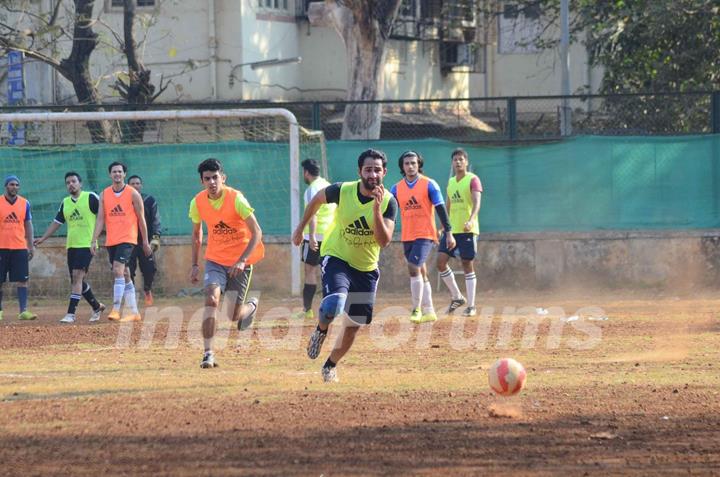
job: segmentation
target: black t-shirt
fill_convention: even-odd
[[[90,210],[93,214],[97,215],[99,208],[99,198],[97,194],[93,192],[89,192],[89,206]],[[54,221],[60,224],[64,224],[65,220],[63,210],[64,199],[60,204],[59,208]],[[76,199],[70,199],[76,202]]]
[[[340,204],[340,190],[343,183],[334,183],[326,188],[325,191],[326,199],[327,203],[331,203]],[[395,221],[398,207],[395,198],[391,195],[387,208],[382,215],[385,218]],[[362,204],[366,204],[375,199],[372,197],[366,197],[360,193],[360,185],[358,182],[357,187],[357,195],[358,199]]]

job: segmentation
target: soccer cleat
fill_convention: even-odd
[[[422,317],[421,310],[417,308],[412,311],[412,312],[410,316],[410,321],[413,323],[420,323]]]
[[[74,323],[76,320],[76,318],[74,314],[67,313],[60,321],[62,323]]]
[[[326,338],[327,334],[327,330],[323,331],[316,328],[311,335],[307,348],[307,354],[310,359],[316,359],[320,352],[323,343]]]
[[[117,310],[113,308],[109,314],[108,315],[108,320],[113,321],[119,321],[121,317],[120,310]]]
[[[153,292],[148,290],[144,292],[144,303],[146,307],[153,306],[154,301],[152,293]]]
[[[213,368],[218,366],[214,359],[214,353],[211,351],[206,351],[203,356],[202,363],[201,361],[200,367],[204,369]]]
[[[313,314],[312,310],[307,310],[309,311],[300,311],[292,314],[291,317],[293,319],[303,320],[307,318],[313,318]]]
[[[102,313],[106,308],[105,304],[100,303],[98,309],[93,311],[93,312],[90,317],[89,322],[95,322],[99,321]]]
[[[307,319],[314,319],[314,314],[312,310],[306,310],[304,318]]]
[[[460,297],[456,299],[454,297],[451,301],[448,310],[448,314],[452,314],[461,306],[465,304],[466,304],[466,299],[462,296],[460,296]]]
[[[431,311],[422,315],[419,322],[420,323],[432,322],[437,321],[438,317],[437,317],[436,313]]]
[[[28,310],[24,311],[18,315],[18,319],[21,320],[35,320],[37,317],[37,315],[33,313]]]
[[[322,376],[324,382],[328,383],[339,382],[337,375],[336,367],[323,367],[321,371]]]
[[[238,329],[242,331],[248,329],[252,324],[258,308],[258,299],[255,297],[251,297],[246,303],[254,305],[253,311],[249,313],[246,317],[238,321]]]
[[[462,316],[467,317],[477,316],[476,315],[476,307],[472,306],[469,306],[463,311]]]
[[[137,322],[142,321],[141,315],[138,313],[133,313],[135,314],[131,314],[123,316],[119,321],[122,322]]]

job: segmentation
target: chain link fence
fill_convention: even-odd
[[[400,140],[434,138],[466,143],[508,143],[554,141],[568,136],[587,135],[645,136],[652,135],[687,135],[720,133],[720,92],[686,93],[556,96],[413,100],[392,100],[356,103],[362,105],[380,105],[382,119],[381,140]],[[248,108],[283,107],[293,112],[302,126],[310,130],[322,131],[327,140],[341,139],[345,108],[350,103],[339,101],[297,102],[267,102],[245,101],[240,102],[188,103],[156,104],[149,106],[149,110],[176,109]],[[1,112],[54,111],[78,111],[99,110],[100,107],[59,105],[55,106],[33,106],[0,107]],[[103,110],[131,110],[131,105],[107,104],[102,106]],[[10,136],[7,125],[1,125],[0,142],[7,143]]]

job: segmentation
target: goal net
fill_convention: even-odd
[[[21,182],[20,194],[31,202],[35,237],[41,236],[54,217],[61,201],[67,194],[63,177],[67,171],[76,171],[83,178],[83,190],[100,192],[111,183],[106,167],[113,161],[121,161],[128,166],[126,181],[133,174],[143,179],[143,192],[154,196],[158,202],[162,223],[163,244],[158,261],[157,289],[171,296],[191,286],[185,278],[190,259],[188,205],[193,196],[202,188],[197,170],[198,163],[210,156],[222,161],[227,177],[227,184],[243,192],[249,201],[262,228],[268,251],[261,267],[268,270],[267,282],[270,289],[299,294],[301,281],[299,250],[291,245],[289,238],[302,212],[301,194],[304,189],[300,162],[306,158],[317,159],[325,176],[327,171],[324,138],[321,132],[308,131],[299,126],[294,115],[287,110],[275,109],[191,110],[0,114],[0,169],[5,174],[16,174]],[[69,291],[64,253],[64,237],[41,244],[31,264],[30,288],[34,296],[65,296]],[[106,256],[100,254],[93,262],[90,281],[100,284],[109,281]],[[263,277],[258,274],[253,286],[263,290]],[[55,236],[62,237],[66,233],[63,226]]]

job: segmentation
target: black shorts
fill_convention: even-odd
[[[106,247],[108,252],[109,259],[111,266],[114,262],[118,262],[124,264],[128,264],[133,251],[135,245],[130,243],[122,243],[115,245]]]
[[[27,249],[0,249],[0,283],[8,282],[26,282],[29,278],[29,257]],[[7,279],[9,275],[9,280]]]
[[[67,259],[68,269],[71,275],[73,270],[84,270],[87,274],[92,258],[92,254],[89,248],[67,248]]]
[[[324,256],[321,265],[321,272],[323,292],[323,298],[335,294],[341,294],[346,296],[345,311],[353,323],[361,325],[371,324],[378,280],[380,275],[379,270],[364,272],[351,267],[348,263],[334,256]]]
[[[320,254],[321,246],[322,242],[317,242],[318,246],[317,251],[313,251],[309,246],[309,241],[304,239],[302,246],[302,256],[301,260],[308,265],[312,266],[316,266],[320,264]]]
[[[454,233],[453,236],[456,241],[456,247],[451,250],[447,250],[446,233],[444,232],[441,237],[438,252],[443,253],[455,258],[460,258],[463,260],[472,260],[475,258],[477,251],[477,236],[472,233]]]

